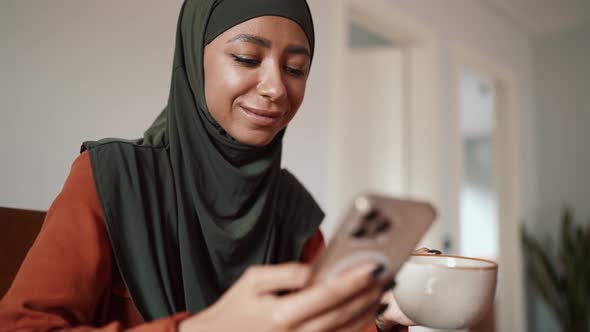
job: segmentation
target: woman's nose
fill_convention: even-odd
[[[269,64],[263,71],[261,75],[261,79],[257,87],[257,91],[264,97],[268,98],[272,101],[276,101],[282,99],[286,94],[286,89],[282,74],[281,69],[274,65]]]

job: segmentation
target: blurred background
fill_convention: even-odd
[[[329,239],[342,211],[357,191],[372,190],[433,201],[439,211],[439,219],[421,244],[450,253],[495,259],[500,265],[496,307],[481,331],[559,331],[561,321],[530,281],[531,276],[521,244],[521,225],[532,238],[551,239],[555,245],[546,247],[548,254],[559,245],[558,231],[564,206],[570,207],[577,224],[590,225],[590,155],[588,151],[590,116],[590,1],[579,0],[308,0],[314,16],[318,44],[304,104],[286,134],[283,164],[307,186],[328,213],[323,229]],[[83,141],[108,137],[139,138],[167,102],[177,16],[182,1],[127,0],[77,1],[1,0],[0,9],[0,207],[46,211],[59,191]]]

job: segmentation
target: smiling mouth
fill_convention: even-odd
[[[240,106],[240,109],[246,116],[250,121],[258,125],[265,126],[271,126],[279,122],[283,118],[283,113],[274,113]]]

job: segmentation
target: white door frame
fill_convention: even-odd
[[[407,196],[429,200],[437,206],[441,200],[440,177],[440,104],[438,66],[440,48],[434,33],[418,23],[396,8],[383,0],[330,0],[332,13],[331,48],[334,55],[345,54],[348,50],[348,23],[352,20],[383,37],[393,41],[401,46],[404,60],[404,91],[406,91],[404,110],[405,146],[403,150],[407,151],[404,168],[405,181],[402,185]],[[342,108],[342,99],[339,94],[344,90],[343,82],[345,67],[345,59],[341,56],[335,56],[331,65],[330,122],[337,123],[338,110]],[[336,188],[342,179],[338,171],[337,158],[332,148],[328,155],[329,175],[329,188],[327,203],[327,224],[335,223],[335,214],[344,208],[338,204]],[[423,239],[423,244],[433,247],[441,247],[440,225],[435,224]],[[338,128],[332,128],[329,137],[330,145],[338,144],[339,136]]]
[[[498,331],[524,331],[526,327],[525,319],[523,266],[520,245],[520,219],[523,214],[523,199],[522,176],[518,162],[522,147],[519,131],[522,127],[520,122],[519,91],[512,74],[485,57],[456,44],[451,51],[454,90],[451,99],[453,104],[452,113],[455,135],[452,146],[457,150],[450,154],[457,157],[453,162],[455,173],[451,175],[455,181],[456,213],[455,218],[458,228],[460,196],[462,186],[463,158],[460,105],[459,101],[461,72],[465,69],[471,69],[483,74],[492,80],[496,93],[495,117],[496,123],[495,136],[495,165],[496,191],[498,206],[498,232],[499,264],[497,296],[499,306],[495,307],[495,324]]]

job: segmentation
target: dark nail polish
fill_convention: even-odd
[[[374,279],[378,279],[383,272],[385,271],[385,267],[383,264],[379,264],[371,273],[371,277]]]
[[[387,310],[388,306],[388,304],[386,303],[382,303],[384,304],[380,304],[380,305],[376,312],[376,316],[380,316],[382,314]]]
[[[441,251],[433,249],[431,249],[427,251],[429,252],[427,253],[431,253],[437,255],[441,255],[442,253]]]
[[[386,292],[396,287],[396,282],[395,280],[391,280],[382,287],[383,292]]]

